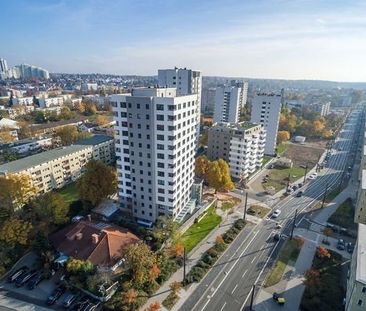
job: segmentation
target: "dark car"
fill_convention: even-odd
[[[9,276],[7,280],[9,283],[14,282],[18,276],[19,277],[22,274],[28,272],[29,268],[26,266],[22,266],[22,267],[18,269]]]
[[[80,293],[71,293],[67,295],[66,296],[63,302],[63,306],[64,308],[68,308],[77,300],[80,295]]]
[[[302,197],[303,193],[303,191],[299,191],[298,193],[297,191],[296,197]]]
[[[64,294],[65,290],[66,290],[64,286],[58,286],[47,299],[47,303],[48,305],[52,305]]]
[[[298,188],[301,188],[303,185],[303,183],[299,183],[298,186]]]
[[[274,235],[274,239],[275,241],[279,241],[281,238],[283,236],[279,233],[277,233]]]
[[[29,290],[33,290],[41,281],[45,279],[45,276],[43,272],[39,272],[38,274],[30,279],[27,285],[27,287]]]
[[[346,249],[345,248],[345,243],[343,239],[339,239],[337,243],[337,249],[342,250]]]
[[[32,270],[19,276],[15,281],[15,283],[16,287],[20,287],[22,286],[29,280],[36,275],[37,275],[38,271],[36,270]]]

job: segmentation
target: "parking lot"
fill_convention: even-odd
[[[53,305],[47,305],[47,299],[61,283],[61,279],[64,274],[62,269],[58,270],[55,274],[48,279],[44,279],[33,289],[29,289],[29,281],[19,287],[16,286],[16,282],[9,282],[8,277],[22,267],[27,266],[31,270],[36,269],[41,272],[43,271],[37,267],[37,257],[32,253],[30,253],[15,265],[11,271],[0,283],[0,293],[4,299],[4,297],[12,298],[22,302],[36,305],[49,310],[64,310],[63,305],[62,305],[65,299],[71,292],[70,290],[66,290],[57,300]],[[38,308],[30,307],[28,310],[37,310]],[[83,295],[79,295],[80,299],[84,299]],[[26,310],[28,309],[17,309],[15,310]],[[0,300],[0,307],[1,305],[1,299]],[[16,305],[15,301],[13,305]],[[6,303],[4,306],[8,306]]]

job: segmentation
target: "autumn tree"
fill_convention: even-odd
[[[105,164],[101,161],[91,160],[85,165],[86,171],[82,176],[77,183],[77,187],[80,197],[83,201],[90,202],[94,206],[98,205],[102,200],[115,193],[117,189],[117,176],[115,171],[110,167]]]
[[[324,247],[317,247],[316,253],[317,257],[322,259],[325,258],[330,258],[331,256],[330,252]]]
[[[30,123],[26,121],[18,121],[18,128],[19,126],[18,135],[19,139],[24,139],[33,137],[35,135],[35,131],[34,131],[32,126],[30,126]]]
[[[209,162],[208,158],[204,155],[196,158],[195,163],[195,173],[197,177],[201,178],[206,179],[209,167],[210,160]]]
[[[171,250],[170,252],[172,257],[183,257],[184,255],[184,245],[180,244],[182,243],[178,243],[176,244],[171,246]]]
[[[234,185],[231,179],[231,175],[229,166],[225,160],[221,159],[219,159],[218,162],[221,173],[221,188],[220,190],[228,191],[234,189]]]
[[[87,116],[96,114],[97,112],[97,108],[95,104],[96,103],[88,102],[85,104],[85,108],[84,115],[88,115]]]
[[[108,116],[104,115],[97,115],[96,119],[95,120],[96,123],[100,126],[101,126],[105,125],[109,123],[109,119]]]
[[[0,130],[0,144],[6,144],[15,141],[16,138],[12,135],[11,129],[7,127],[1,127]]]
[[[55,137],[59,137],[61,141],[61,144],[65,146],[70,145],[75,142],[78,137],[78,131],[76,127],[77,126],[73,126],[69,125],[70,126],[64,126],[56,130],[54,134]]]
[[[53,192],[49,192],[35,199],[32,203],[32,210],[38,221],[40,221],[48,225],[49,224],[59,225],[67,223],[69,221],[69,217],[67,216],[69,212],[69,205],[65,201],[62,196],[58,193]]]
[[[87,275],[94,271],[95,267],[94,266],[90,261],[86,260],[86,261],[73,258],[74,257],[69,257],[69,258],[66,263],[66,268],[67,272],[73,275],[84,274],[82,275]]]
[[[0,176],[0,219],[8,218],[18,209],[28,202],[31,197],[35,195],[37,189],[32,185],[32,182],[29,176],[24,174],[10,174],[6,176]]]
[[[136,306],[137,296],[138,298],[138,292],[134,289],[130,289],[125,292],[122,293],[122,300],[123,304],[127,305],[130,309],[131,310],[135,310]]]
[[[65,106],[61,108],[60,117],[62,119],[67,120],[71,118],[72,118],[73,114],[74,113],[72,113],[70,108],[66,106]]]
[[[161,272],[161,271],[157,264],[155,262],[150,269],[149,274],[149,280],[150,282],[154,282],[159,276]]]
[[[333,230],[330,228],[325,228],[323,231],[323,232],[326,237],[326,241],[328,242],[328,238],[333,234]]]
[[[222,177],[222,175],[220,167],[217,160],[212,162],[209,162],[209,165],[207,175],[207,181],[210,187],[214,188],[216,193],[222,186],[222,181],[221,183]]]
[[[145,243],[135,243],[137,244],[132,244],[128,246],[125,257],[126,259],[126,265],[130,270],[133,282],[138,286],[142,285],[149,280],[151,268],[156,264],[156,259],[155,255]]]
[[[221,235],[217,235],[219,236],[216,236],[215,243],[216,245],[220,245],[225,244],[224,240]]]
[[[145,311],[159,311],[161,308],[160,302],[158,301],[151,303]]]
[[[86,104],[83,102],[79,102],[81,103],[76,103],[75,106],[75,110],[80,113],[84,113],[86,108]]]
[[[10,245],[14,246],[18,244],[23,245],[27,245],[28,241],[29,235],[32,229],[31,223],[17,218],[13,218],[6,221],[1,225],[0,230],[0,241],[4,242]]]
[[[305,272],[305,280],[304,282],[306,286],[313,287],[317,287],[320,283],[320,272],[318,269],[312,268]]]
[[[278,131],[277,137],[277,141],[279,145],[280,144],[284,142],[289,140],[290,138],[290,133],[287,131]]]

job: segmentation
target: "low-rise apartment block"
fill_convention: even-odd
[[[236,179],[245,179],[258,168],[261,167],[263,158],[266,138],[266,133],[262,125],[254,124],[247,122],[243,122],[239,123],[216,123],[208,130],[208,148],[207,152],[209,160],[216,160],[221,158],[228,162],[232,177]]]
[[[87,162],[92,159],[100,160],[106,163],[112,163],[114,160],[114,141],[112,137],[101,135],[97,135],[91,138],[81,141],[74,145],[47,151],[4,164],[0,166],[0,176],[5,176],[9,174],[25,174],[30,176],[33,184],[39,193],[44,193],[56,189],[61,188],[70,182],[75,181],[80,177]]]

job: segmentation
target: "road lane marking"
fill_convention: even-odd
[[[220,310],[221,311],[223,311],[226,304],[226,301]]]
[[[251,263],[252,263],[256,260],[257,256],[256,256],[252,259]]]
[[[232,294],[233,294],[238,285],[237,283],[231,293]]]
[[[226,279],[232,270],[236,265],[238,261],[251,244],[259,232],[258,230],[254,235],[250,241],[241,253],[232,266],[228,271],[225,271],[224,277],[220,282],[212,294],[211,297],[206,303],[201,310],[202,311],[203,311],[209,302],[210,300],[216,293],[220,287]]]
[[[249,269],[245,270],[243,274],[242,273],[242,278],[245,276],[248,270]]]

